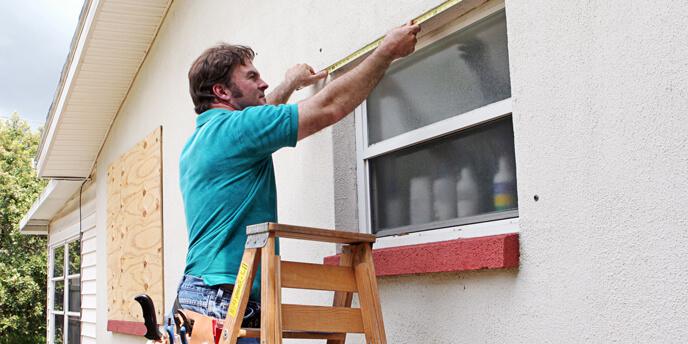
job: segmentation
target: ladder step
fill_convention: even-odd
[[[248,236],[264,233],[274,233],[276,237],[316,241],[336,243],[351,244],[367,242],[372,243],[376,241],[376,236],[371,234],[344,231],[340,230],[331,230],[318,228],[297,226],[273,223],[264,223],[260,224],[247,226],[246,232]]]
[[[324,339],[333,340],[342,339],[345,334],[339,333],[323,332],[301,331],[283,331],[283,338],[294,339]],[[254,338],[260,338],[260,329],[254,328],[242,328],[239,332],[239,337]]]
[[[281,284],[283,288],[291,288],[334,291],[353,292],[357,291],[357,288],[353,268],[349,267],[295,262],[285,261],[281,261]]]
[[[339,333],[364,333],[361,311],[357,308],[316,306],[302,305],[282,304],[282,327],[284,331],[332,332]]]

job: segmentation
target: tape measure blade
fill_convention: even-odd
[[[354,61],[366,55],[371,52],[380,45],[384,37],[382,37],[372,42],[352,53],[343,59],[338,61],[326,68],[330,74],[337,70]]]
[[[369,53],[376,48],[377,48],[384,38],[383,36],[365,46],[344,58],[325,68],[329,74],[331,74],[348,64],[356,60]],[[449,0],[429,10],[412,20],[413,24],[422,24],[462,2],[464,0]]]
[[[421,24],[431,19],[437,15],[458,4],[463,0],[449,0],[429,10],[417,17],[411,21],[415,24]]]

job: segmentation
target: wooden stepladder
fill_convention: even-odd
[[[264,223],[247,227],[247,242],[219,343],[224,344],[235,344],[240,337],[259,337],[262,344],[281,344],[283,338],[326,339],[328,344],[344,344],[347,333],[364,333],[368,344],[386,344],[386,340],[372,256],[372,243],[376,240],[374,235],[270,223]],[[275,251],[276,237],[346,244],[338,266],[282,261]],[[282,287],[289,288],[336,291],[332,307],[285,304],[281,303],[281,291]],[[259,261],[261,265],[261,329],[242,329],[241,324]],[[353,292],[359,294],[360,308],[351,308]]]

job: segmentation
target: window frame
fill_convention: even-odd
[[[63,344],[68,344],[69,317],[77,317],[81,323],[81,310],[78,312],[69,311],[69,280],[79,279],[80,290],[79,297],[81,297],[81,262],[79,265],[79,273],[73,274],[68,274],[69,270],[69,247],[71,243],[81,240],[81,235],[75,235],[51,244],[48,251],[49,256],[48,273],[48,304],[47,309],[49,334],[48,343],[55,344],[55,315],[63,315],[62,331],[63,339]],[[63,281],[64,294],[63,297],[63,310],[57,312],[54,308],[55,304],[55,282]],[[55,250],[61,247],[63,248],[63,276],[58,277],[54,277]],[[81,257],[82,253],[80,248],[79,256]],[[79,247],[81,248],[81,241]]]
[[[387,154],[450,134],[459,132],[513,114],[512,97],[507,98],[401,134],[370,145],[368,141],[367,114],[367,101],[365,101],[354,110],[355,121],[357,183],[359,226],[362,232],[372,233],[370,182],[369,160]],[[415,244],[448,240],[519,232],[519,221],[518,208],[496,214],[480,214],[475,216],[425,224],[405,226],[379,232],[376,247],[391,247],[408,244]],[[420,50],[451,34],[469,26],[487,17],[505,9],[504,1],[490,1],[479,8],[449,22],[438,24],[439,28],[419,38],[416,51]]]

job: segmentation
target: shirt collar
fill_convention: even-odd
[[[218,108],[212,108],[208,110],[207,110],[196,117],[196,126],[197,128],[202,126],[209,121],[214,118],[230,113],[231,111],[226,109]]]

